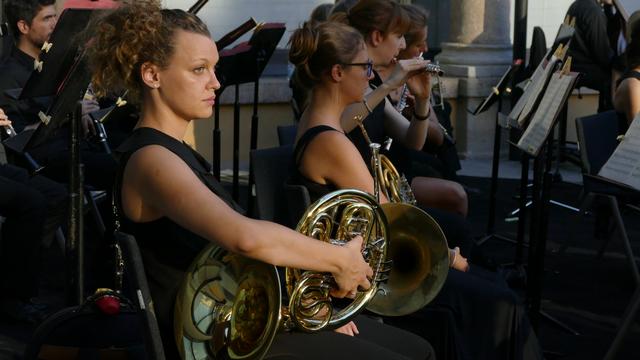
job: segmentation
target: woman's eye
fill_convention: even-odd
[[[198,67],[194,69],[195,74],[196,73],[200,73],[204,72],[205,68],[204,66],[200,66],[202,67]]]

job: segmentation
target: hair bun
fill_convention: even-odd
[[[318,44],[318,33],[315,25],[310,22],[305,22],[302,27],[296,30],[290,38],[290,42],[289,61],[296,66],[302,65],[308,63],[312,55],[316,52]]]

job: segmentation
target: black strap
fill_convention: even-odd
[[[307,147],[315,137],[319,134],[323,132],[330,131],[340,131],[330,126],[324,125],[320,125],[311,128],[306,131],[301,137],[297,143],[294,150],[293,155],[293,169],[299,169],[299,163]]]

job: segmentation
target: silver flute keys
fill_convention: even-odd
[[[438,76],[442,76],[444,75],[444,71],[441,68],[439,64],[433,63],[429,63],[425,66],[425,70],[430,73],[432,73]]]

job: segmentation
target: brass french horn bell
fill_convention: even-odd
[[[400,316],[412,313],[427,305],[438,294],[448,275],[449,261],[449,250],[446,238],[441,228],[433,218],[417,206],[414,194],[405,177],[399,173],[391,161],[380,153],[381,145],[371,142],[360,117],[356,117],[356,121],[371,149],[371,166],[374,179],[374,189],[377,199],[382,192],[391,203],[381,204],[389,225],[390,239],[387,259],[393,264],[387,281],[380,285],[380,290],[367,306],[368,310],[384,316]]]
[[[298,230],[308,236],[338,245],[343,245],[357,235],[363,236],[362,254],[375,273],[370,289],[358,292],[355,298],[343,309],[334,308],[330,292],[336,285],[331,274],[291,269],[286,269],[289,306],[283,306],[279,275],[274,266],[233,254],[213,244],[202,251],[191,265],[178,293],[174,315],[174,335],[182,359],[261,359],[267,352],[278,331],[297,329],[309,332],[336,328],[346,323],[362,310],[378,291],[378,283],[385,280],[389,265],[385,264],[388,234],[385,215],[372,196],[357,190],[341,190],[326,195],[310,206],[298,225]]]

